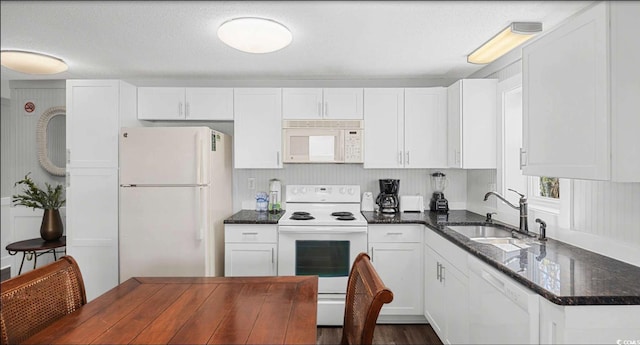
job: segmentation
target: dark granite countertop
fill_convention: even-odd
[[[279,220],[284,214],[285,210],[273,214],[268,212],[260,212],[253,210],[241,210],[230,217],[224,220],[224,224],[277,224]]]
[[[446,225],[462,225],[485,224],[485,217],[468,211],[450,211],[448,215],[439,215],[433,212],[427,211],[423,213],[405,213],[388,216],[372,212],[361,212],[370,224],[423,224],[466,251],[534,291],[553,303],[561,305],[640,305],[640,267],[636,266],[555,240],[550,238],[541,245],[532,243],[529,248],[506,252],[490,244],[481,244],[447,228]],[[494,226],[515,229],[513,227],[497,221],[493,221]]]

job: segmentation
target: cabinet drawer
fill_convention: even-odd
[[[277,226],[273,225],[241,225],[225,224],[225,242],[228,243],[232,242],[237,243],[277,243]]]
[[[414,242],[422,242],[423,234],[425,230],[423,225],[415,225],[369,225],[368,230],[368,241],[371,242]]]
[[[425,240],[425,244],[430,247],[463,274],[468,277],[467,252],[447,240],[433,230],[429,229],[426,229]]]

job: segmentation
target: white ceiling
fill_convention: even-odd
[[[248,1],[142,1],[136,2],[24,1],[1,1],[1,48],[43,52],[62,58],[70,65],[67,72],[50,76],[33,76],[1,68],[2,80],[95,78],[144,79],[354,79],[391,78],[402,79],[459,78],[467,76],[483,67],[466,63],[466,56],[513,21],[541,21],[545,31],[592,3],[569,1]],[[273,19],[282,23],[293,32],[293,43],[278,52],[257,55],[240,52],[223,44],[216,36],[216,30],[224,21],[241,16],[259,16]]]

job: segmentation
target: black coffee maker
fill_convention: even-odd
[[[399,200],[398,196],[399,186],[399,179],[379,179],[380,190],[380,194],[376,197],[376,203],[379,207],[380,212],[389,214],[398,213],[399,211]]]

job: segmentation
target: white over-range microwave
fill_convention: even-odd
[[[363,139],[364,133],[362,120],[283,120],[283,135],[284,163],[363,163]]]

